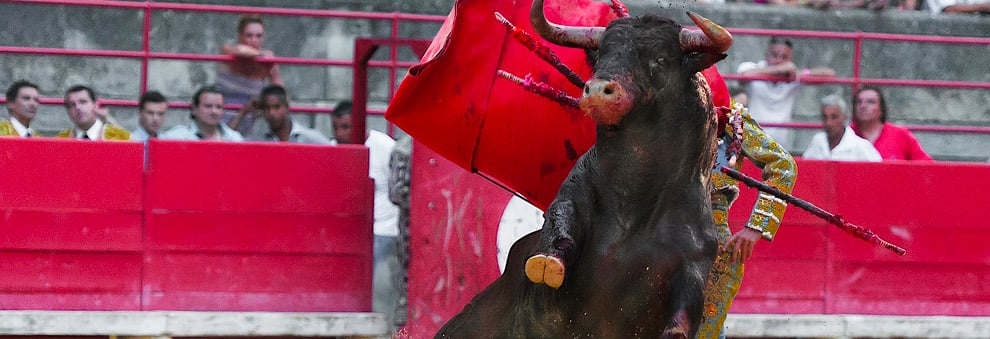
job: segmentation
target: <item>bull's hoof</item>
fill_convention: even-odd
[[[686,313],[682,309],[674,314],[669,325],[665,329],[661,336],[662,339],[687,339],[689,330],[690,323]]]
[[[558,258],[542,254],[538,254],[530,257],[527,261],[525,267],[527,277],[531,282],[539,284],[542,283],[548,286],[556,289],[562,285],[565,274],[565,270],[563,262]]]

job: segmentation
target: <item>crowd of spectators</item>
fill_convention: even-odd
[[[400,211],[392,199],[401,201],[402,191],[408,196],[408,185],[394,184],[396,191],[390,199],[390,182],[392,167],[409,165],[396,164],[396,154],[409,154],[407,141],[404,148],[396,150],[396,142],[388,134],[369,129],[365,141],[352,140],[351,129],[352,104],[348,101],[341,101],[333,111],[333,139],[295,121],[289,116],[290,104],[288,91],[280,84],[267,84],[238,110],[237,116],[260,115],[267,124],[265,131],[249,139],[223,121],[225,100],[225,95],[220,87],[212,85],[201,86],[191,97],[189,122],[161,131],[163,122],[169,108],[168,100],[158,91],[149,91],[141,95],[138,102],[138,127],[132,131],[121,128],[100,105],[96,94],[91,88],[81,85],[71,86],[65,93],[63,105],[73,125],[54,136],[60,138],[72,138],[85,141],[126,141],[145,142],[150,139],[195,141],[240,142],[244,141],[297,143],[322,145],[363,144],[369,148],[369,176],[375,181],[374,215],[374,252],[373,303],[375,311],[385,314],[390,324],[401,325],[395,320],[404,321],[404,257],[399,250],[405,246],[400,243],[399,219]],[[0,136],[34,138],[41,136],[29,127],[40,106],[39,86],[27,80],[17,80],[6,90],[6,101],[10,118],[0,121]]]
[[[887,108],[879,87],[864,86],[857,91],[852,99],[855,116],[850,117],[849,104],[841,96],[834,94],[821,98],[821,118],[823,130],[814,136],[802,154],[805,158],[846,161],[915,160],[932,160],[911,132],[905,128],[887,122]],[[769,41],[763,60],[755,62],[741,62],[737,68],[737,73],[747,77],[739,80],[740,86],[731,87],[732,98],[747,107],[753,118],[761,123],[794,123],[793,114],[795,101],[802,87],[801,79],[805,77],[835,77],[835,71],[828,67],[799,68],[793,60],[793,42],[773,36]],[[767,134],[788,150],[796,149],[791,131],[787,128],[775,127],[763,127]]]
[[[887,122],[887,107],[879,88],[864,85],[853,96],[854,116],[851,122],[847,102],[837,95],[829,95],[822,99],[821,112],[823,131],[814,136],[804,153],[805,158],[856,161],[880,161],[873,154],[878,154],[885,160],[932,160],[909,130]],[[828,67],[800,68],[792,60],[794,44],[788,40],[773,37],[769,41],[764,60],[757,62],[742,62],[736,71],[741,75],[767,78],[758,80],[746,79],[740,81],[742,87],[733,95],[736,100],[749,108],[751,116],[761,123],[792,123],[794,103],[801,86],[801,77],[835,77],[835,71]],[[776,141],[788,149],[793,149],[791,131],[785,128],[764,127],[765,131]],[[870,144],[869,150],[863,149],[864,143]]]
[[[169,100],[159,91],[147,91],[138,98],[138,127],[129,132],[100,103],[96,91],[85,85],[74,85],[64,92],[64,108],[72,124],[53,137],[98,141],[122,141],[145,142],[151,139],[193,141],[239,142],[243,141],[310,144],[331,146],[341,144],[363,144],[369,148],[369,176],[375,181],[374,216],[374,247],[373,310],[384,314],[388,322],[395,327],[404,323],[404,255],[400,254],[401,247],[399,226],[400,210],[392,200],[402,196],[401,192],[389,198],[391,167],[400,166],[401,156],[392,161],[396,154],[409,154],[407,141],[404,148],[396,150],[396,142],[389,135],[373,130],[367,131],[365,140],[351,140],[351,101],[342,101],[333,109],[333,131],[329,137],[296,121],[290,115],[290,95],[279,74],[277,64],[264,60],[275,55],[272,51],[263,48],[264,28],[262,17],[255,15],[242,15],[237,24],[238,40],[222,46],[221,54],[233,56],[231,61],[218,64],[216,85],[202,85],[189,99],[189,121],[163,131],[163,124],[170,108]],[[17,80],[6,90],[6,104],[10,117],[0,121],[0,136],[34,138],[43,136],[30,127],[38,112],[41,88],[28,80]],[[408,185],[393,184],[395,190],[408,192]],[[239,110],[227,111],[224,105],[240,105]]]

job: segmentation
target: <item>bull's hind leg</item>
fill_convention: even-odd
[[[543,284],[556,289],[560,287],[563,283],[566,271],[565,258],[570,258],[574,241],[571,228],[575,219],[575,210],[572,201],[558,201],[550,206],[542,229],[540,242],[535,251],[536,253],[530,256],[526,262],[525,267],[526,276],[532,283]]]
[[[672,291],[669,307],[672,317],[662,333],[661,338],[694,338],[703,320],[704,288],[708,272],[711,266],[710,261],[694,259],[696,260],[686,262],[681,271],[676,274],[671,285],[679,287]]]

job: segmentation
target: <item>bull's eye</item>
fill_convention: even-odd
[[[658,66],[662,67],[666,66],[666,60],[663,58],[661,57],[656,59],[656,62]]]

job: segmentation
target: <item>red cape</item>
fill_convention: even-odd
[[[523,77],[528,75],[578,98],[582,90],[569,82],[552,67],[515,40],[494,17],[497,10],[511,22],[542,41],[554,51],[561,60],[585,80],[591,75],[584,50],[551,45],[534,33],[529,22],[530,1],[486,0],[457,1],[420,64],[412,68],[398,89],[386,113],[386,118],[422,143],[463,168],[480,174],[516,193],[544,210],[554,198],[560,185],[579,157],[593,145],[595,138],[595,123],[578,109],[561,105],[525,90],[521,86],[496,76],[499,69]],[[545,10],[548,20],[559,24],[605,26],[616,17],[606,3],[583,0],[547,0]],[[729,95],[724,81],[713,66],[703,72],[712,88],[715,106],[729,106]]]

